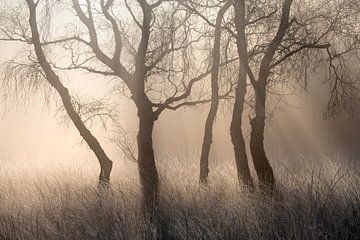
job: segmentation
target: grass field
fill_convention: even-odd
[[[140,203],[139,186],[137,176],[136,163],[115,163],[112,180],[112,193],[106,196],[99,197],[96,186],[97,168],[95,160],[67,160],[52,162],[47,160],[15,161],[2,161],[0,169],[0,239],[12,240],[89,239],[127,239],[131,240],[144,239],[158,229],[158,239],[319,239],[360,239],[360,177],[357,164],[336,158],[321,158],[311,159],[299,158],[295,164],[278,161],[274,162],[279,189],[284,197],[279,201],[257,192],[250,193],[242,189],[237,182],[232,160],[226,158],[223,163],[213,164],[210,177],[210,186],[205,189],[199,188],[197,179],[198,175],[197,160],[195,156],[180,154],[174,157],[164,155],[159,158],[158,164],[161,177],[161,194],[159,208],[157,212],[160,220],[159,226],[153,226],[143,218],[139,207]]]

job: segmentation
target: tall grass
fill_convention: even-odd
[[[116,163],[113,173],[111,194],[99,196],[96,186],[97,166],[92,161],[76,160],[66,160],[54,163],[48,160],[7,162],[2,162],[0,168],[0,239],[18,240],[81,239],[127,239],[132,240],[145,239],[157,230],[159,239],[348,239],[360,239],[360,180],[356,164],[340,159],[321,158],[313,159],[298,158],[296,164],[279,160],[274,163],[278,183],[277,187],[282,193],[282,199],[274,199],[259,192],[250,193],[238,185],[234,165],[231,159],[226,159],[211,166],[210,183],[208,188],[199,188],[198,183],[198,169],[196,156],[181,154],[174,156],[164,154],[158,161],[161,183],[160,203],[157,212],[159,219],[159,226],[152,226],[142,215],[140,209],[140,188],[138,182],[136,166],[131,163]]]

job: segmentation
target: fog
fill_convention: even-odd
[[[295,96],[287,96],[286,103],[281,103],[276,113],[267,123],[265,141],[266,149],[270,156],[277,158],[292,158],[298,155],[312,156],[322,154],[330,155],[340,151],[352,154],[359,152],[360,138],[360,127],[358,127],[359,117],[342,114],[335,119],[323,120],[323,114],[328,96],[327,95],[326,87],[313,80],[307,92],[300,93]],[[85,144],[81,142],[81,137],[73,126],[65,126],[59,123],[59,118],[55,113],[56,109],[45,106],[41,99],[34,99],[26,104],[20,103],[9,111],[2,115],[0,122],[0,160],[21,159],[28,160],[42,158],[51,160],[73,157],[90,157],[92,154]],[[155,123],[154,139],[155,151],[160,152],[188,152],[200,150],[208,105],[204,105],[194,109],[182,109],[176,112],[168,111]],[[211,151],[211,161],[219,161],[223,158],[230,158],[233,153],[229,133],[229,129],[231,118],[231,111],[225,108],[221,110],[216,120],[214,131],[214,144]],[[75,84],[71,83],[75,90],[83,83],[88,93],[102,95],[107,86],[94,76],[71,73],[68,79],[76,79]],[[121,110],[120,117],[127,131],[134,133],[137,129],[137,118],[135,108],[132,102],[125,98],[120,98]],[[97,126],[96,133],[104,147],[114,161],[123,161],[120,151],[110,139],[114,134],[112,129],[103,129]],[[249,141],[249,127],[248,114],[245,113],[244,120],[245,139]],[[2,44],[1,53],[7,48]]]
[[[274,158],[294,158],[299,154],[307,156],[322,154],[333,154],[339,151],[354,154],[360,150],[360,128],[358,124],[360,117],[356,115],[341,114],[334,119],[323,120],[323,114],[328,98],[328,90],[326,85],[319,83],[323,80],[323,76],[311,78],[307,91],[300,92],[295,96],[287,96],[283,103],[279,104],[276,114],[266,122],[265,144],[267,153]],[[25,104],[21,101],[11,105],[1,104],[0,108],[5,110],[0,120],[0,160],[9,159],[25,159],[29,161],[36,158],[55,159],[78,156],[88,157],[92,154],[87,148],[86,144],[82,143],[81,138],[72,124],[67,127],[59,123],[59,119],[54,106],[47,107],[42,99],[36,98]],[[154,147],[157,152],[168,152],[199,151],[202,141],[206,116],[209,106],[205,104],[194,109],[182,109],[176,112],[168,111],[155,123],[154,140]],[[214,130],[214,143],[211,149],[211,161],[219,161],[225,157],[232,157],[233,152],[229,134],[229,129],[231,117],[231,110],[226,108],[221,110],[216,119]],[[109,83],[98,76],[73,71],[66,74],[67,84],[72,92],[101,97],[106,93],[109,87]],[[137,117],[134,105],[129,99],[117,95],[122,125],[129,133],[137,131]],[[105,130],[97,126],[94,132],[113,161],[123,161],[116,144],[110,140],[114,135],[113,129]],[[18,45],[13,43],[0,43],[0,63],[12,58],[17,55],[20,49]],[[243,128],[245,132],[244,136],[248,144],[249,136],[249,120],[248,115],[245,111]]]
[[[360,6],[356,1],[343,0],[327,1],[299,0],[245,1],[148,0],[124,1],[102,0],[43,1],[39,0],[1,0],[0,13],[0,239],[145,239],[154,240],[183,239],[360,239],[360,191],[360,126],[359,98]]]

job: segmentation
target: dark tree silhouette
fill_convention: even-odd
[[[211,83],[211,100],[210,109],[206,120],[205,127],[205,131],[203,140],[201,153],[200,160],[200,183],[207,183],[208,176],[209,172],[209,157],[210,149],[213,139],[212,133],[213,131],[213,126],[218,109],[219,103],[219,78],[220,58],[221,38],[222,22],[224,15],[231,5],[231,1],[226,1],[224,5],[220,9],[217,15],[216,19],[214,37],[214,43],[212,53],[212,60]]]
[[[338,76],[345,76],[339,73],[347,68],[341,61],[334,65],[334,59],[339,60],[340,55],[336,50],[341,44],[344,49],[343,54],[355,49],[358,42],[355,38],[345,40],[341,28],[346,29],[350,26],[343,21],[349,17],[349,11],[344,6],[345,1],[333,1],[326,3],[303,5],[307,12],[298,11],[291,15],[292,0],[285,0],[281,5],[281,15],[277,15],[277,8],[271,10],[271,3],[265,3],[259,7],[245,0],[234,1],[234,6],[237,35],[237,43],[240,60],[244,65],[255,95],[254,118],[250,119],[251,127],[251,133],[250,148],[254,165],[259,181],[260,187],[264,190],[274,191],[275,181],[274,172],[266,155],[264,145],[264,133],[267,109],[266,104],[270,83],[278,82],[285,83],[295,80],[307,83],[309,66],[314,65],[317,61],[328,64],[330,77],[333,83],[333,92],[345,85],[352,89],[355,85],[350,82],[344,83]],[[258,33],[253,29],[269,29],[269,32],[262,32]],[[251,15],[258,16],[254,19],[250,19]],[[352,92],[348,90],[339,92],[346,93]],[[246,48],[249,44],[251,49]],[[272,31],[276,26],[276,31]]]
[[[71,66],[72,69],[84,69],[90,72],[118,77],[126,86],[136,107],[139,120],[139,127],[137,139],[138,150],[137,159],[138,167],[143,194],[143,205],[146,212],[152,216],[156,208],[158,185],[159,178],[155,160],[152,137],[155,122],[164,110],[175,110],[181,107],[195,105],[210,101],[203,98],[189,99],[196,83],[207,77],[211,73],[211,69],[200,70],[190,73],[190,62],[188,50],[204,38],[203,34],[189,34],[194,27],[192,22],[192,14],[181,9],[176,1],[166,1],[160,0],[151,4],[145,0],[138,0],[132,5],[125,1],[125,6],[133,21],[140,31],[137,47],[128,38],[129,33],[124,29],[125,19],[122,23],[121,18],[116,14],[114,1],[100,1],[100,9],[94,14],[93,2],[87,0],[85,5],[81,5],[78,0],[73,0],[73,7],[80,20],[86,28],[90,41],[86,41],[79,36],[68,37],[57,41],[62,42],[76,41],[91,49],[94,58],[107,67],[106,71],[101,70],[101,65],[97,70],[92,66],[84,66],[83,62]],[[100,30],[95,27],[94,15],[100,15],[111,25],[110,29],[113,36],[114,51],[111,57],[107,55],[99,42]],[[133,65],[123,59],[124,56],[130,57],[134,56]],[[141,17],[134,14],[134,7],[141,12]],[[138,33],[134,29],[131,34]],[[159,95],[163,97],[159,101]]]
[[[268,48],[261,61],[258,77],[257,81],[250,77],[255,93],[255,118],[251,119],[250,123],[252,128],[251,133],[250,148],[255,168],[259,179],[260,185],[268,187],[272,190],[275,183],[275,180],[273,170],[265,153],[264,144],[264,135],[266,111],[265,105],[266,99],[266,85],[270,72],[271,66],[270,66],[276,51],[282,40],[287,30],[291,24],[289,21],[290,9],[293,0],[285,0],[282,9],[282,14],[278,30],[275,36],[269,44]],[[246,49],[239,51],[242,53],[247,53]],[[242,58],[243,62],[247,62],[247,58]],[[245,3],[241,6],[245,9]],[[242,14],[243,18],[246,14]],[[245,34],[244,30],[241,34]],[[247,43],[243,43],[244,47]],[[244,17],[242,20],[245,21]]]

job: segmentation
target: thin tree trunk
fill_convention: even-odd
[[[46,58],[42,49],[37,25],[36,14],[36,6],[33,0],[27,0],[28,5],[30,13],[30,17],[29,21],[32,33],[32,42],[35,48],[36,55],[39,62],[46,76],[46,79],[53,88],[57,91],[61,98],[64,107],[68,115],[80,134],[93,152],[96,156],[99,162],[101,170],[99,177],[99,185],[102,186],[110,184],[110,175],[112,168],[112,161],[109,159],[98,141],[85,125],[78,113],[74,109],[68,89],[64,86],[60,80],[58,75],[54,72]]]
[[[209,170],[209,157],[210,149],[212,142],[212,136],[213,126],[217,112],[219,103],[219,88],[218,81],[220,58],[220,52],[221,30],[221,25],[223,17],[227,10],[231,6],[231,1],[227,1],[224,6],[220,9],[216,19],[214,38],[214,43],[212,57],[211,87],[211,103],[209,112],[206,121],[205,125],[205,129],[200,160],[200,182],[204,184],[207,183]]]
[[[245,143],[242,131],[242,117],[243,111],[246,92],[246,70],[241,63],[239,69],[238,83],[236,88],[235,97],[235,101],[233,109],[232,119],[230,128],[230,132],[231,138],[233,145],[238,176],[239,181],[246,186],[250,188],[254,188],[253,181],[248,164],[248,160],[247,156]]]
[[[256,99],[256,103],[255,110],[256,116],[250,120],[251,128],[251,134],[250,147],[253,161],[256,172],[259,180],[259,187],[265,191],[269,191],[273,192],[275,184],[275,180],[273,170],[266,155],[264,147],[264,140],[265,118],[265,114],[266,90],[265,86],[257,87]]]
[[[217,111],[218,105],[218,100],[212,99],[212,101],[210,109],[205,125],[205,132],[203,140],[201,155],[200,160],[200,181],[202,184],[206,184],[208,180],[209,166],[209,157],[210,149],[212,142],[212,131],[213,125]]]
[[[242,132],[242,117],[243,111],[246,92],[247,69],[246,66],[248,61],[247,52],[247,43],[245,31],[246,25],[245,0],[238,0],[234,1],[235,19],[235,25],[237,32],[236,40],[237,46],[237,52],[240,60],[238,77],[238,81],[236,89],[236,96],[234,105],[231,125],[230,130],[231,139],[233,144],[238,175],[239,180],[248,187],[252,188],[254,187],[248,164],[245,144]]]

